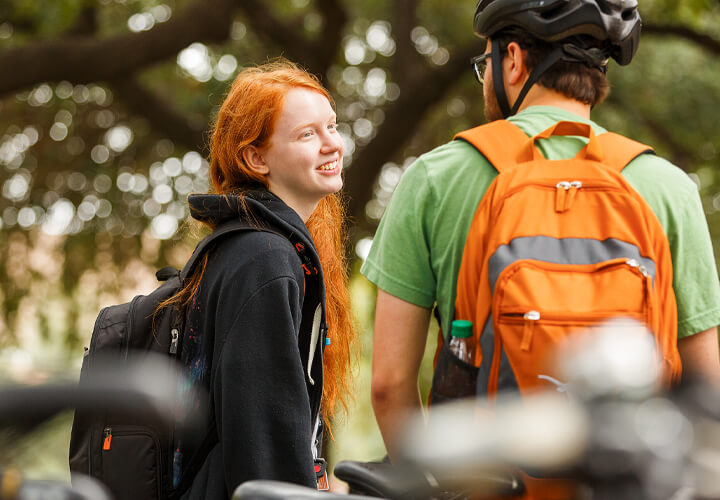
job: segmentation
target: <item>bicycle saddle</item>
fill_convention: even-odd
[[[368,494],[392,500],[408,500],[422,498],[428,498],[442,492],[446,489],[451,489],[452,485],[444,484],[443,478],[436,478],[431,474],[410,466],[394,465],[387,462],[378,463],[374,462],[340,461],[335,467],[334,472],[335,476],[349,484],[351,493]],[[519,496],[525,491],[524,485],[520,479],[511,475],[491,475],[479,473],[473,480],[474,485],[484,484],[482,489],[494,495]]]
[[[397,500],[415,499],[427,496],[428,492],[436,490],[437,484],[431,476],[427,476],[415,468],[398,466],[385,462],[380,463],[374,462],[340,461],[335,467],[334,472],[335,476],[349,484],[351,492],[375,495],[386,499]]]

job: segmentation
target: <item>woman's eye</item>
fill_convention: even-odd
[[[313,135],[313,132],[309,130],[304,132],[303,131],[302,136],[303,138],[310,137]]]
[[[336,123],[332,123],[328,125],[328,129],[333,131],[337,129],[337,125]]]

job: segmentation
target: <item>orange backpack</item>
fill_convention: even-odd
[[[657,351],[664,364],[664,381],[668,384],[679,380],[681,366],[677,345],[677,317],[669,243],[661,224],[646,202],[621,175],[621,170],[640,154],[653,151],[648,147],[617,134],[607,133],[596,136],[590,125],[572,122],[560,122],[532,139],[509,121],[501,120],[460,133],[456,137],[472,144],[499,172],[478,206],[467,237],[458,278],[455,319],[472,320],[475,343],[474,367],[454,358],[442,341],[437,354],[431,402],[475,394],[493,400],[499,390],[529,390],[552,387],[553,353],[562,340],[577,330],[586,330],[612,317],[631,317],[645,324],[655,336]],[[584,136],[590,140],[573,159],[547,161],[535,146],[535,141],[553,136]],[[523,477],[527,488],[525,499],[563,499],[573,497],[573,485],[563,480]]]
[[[478,207],[468,233],[458,280],[455,319],[472,320],[476,344],[474,364],[478,367],[477,394],[492,396],[499,390],[516,387],[522,391],[549,386],[545,375],[552,376],[552,355],[555,347],[574,330],[585,329],[613,317],[629,317],[643,322],[654,334],[659,355],[663,359],[665,382],[678,381],[682,368],[677,348],[677,310],[672,284],[672,262],[667,237],[650,207],[619,173],[635,157],[652,149],[617,134],[607,133],[596,136],[591,125],[562,121],[532,139],[509,121],[501,120],[457,134],[456,138],[466,140],[482,153],[499,172]],[[555,135],[585,136],[590,140],[573,159],[546,160],[535,146],[535,141]]]

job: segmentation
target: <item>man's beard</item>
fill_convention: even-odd
[[[490,122],[504,118],[495,92],[494,85],[491,79],[487,79],[484,83],[484,112],[486,119]]]

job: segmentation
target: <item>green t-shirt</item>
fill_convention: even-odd
[[[423,155],[408,168],[397,187],[382,219],[361,272],[381,289],[408,302],[427,308],[437,304],[445,333],[453,316],[457,281],[465,241],[474,213],[484,194],[498,172],[466,141],[451,141]],[[625,168],[622,174],[648,203],[660,221],[668,237],[673,260],[674,286],[678,308],[678,337],[685,337],[720,324],[720,287],[709,234],[697,187],[683,171],[665,160],[654,155],[641,155]],[[595,123],[555,107],[533,106],[510,118],[511,122],[517,125],[529,136],[534,136],[561,120],[591,123],[597,135],[606,131]],[[578,137],[554,137],[538,142],[538,147],[547,159],[572,158],[588,140]]]

